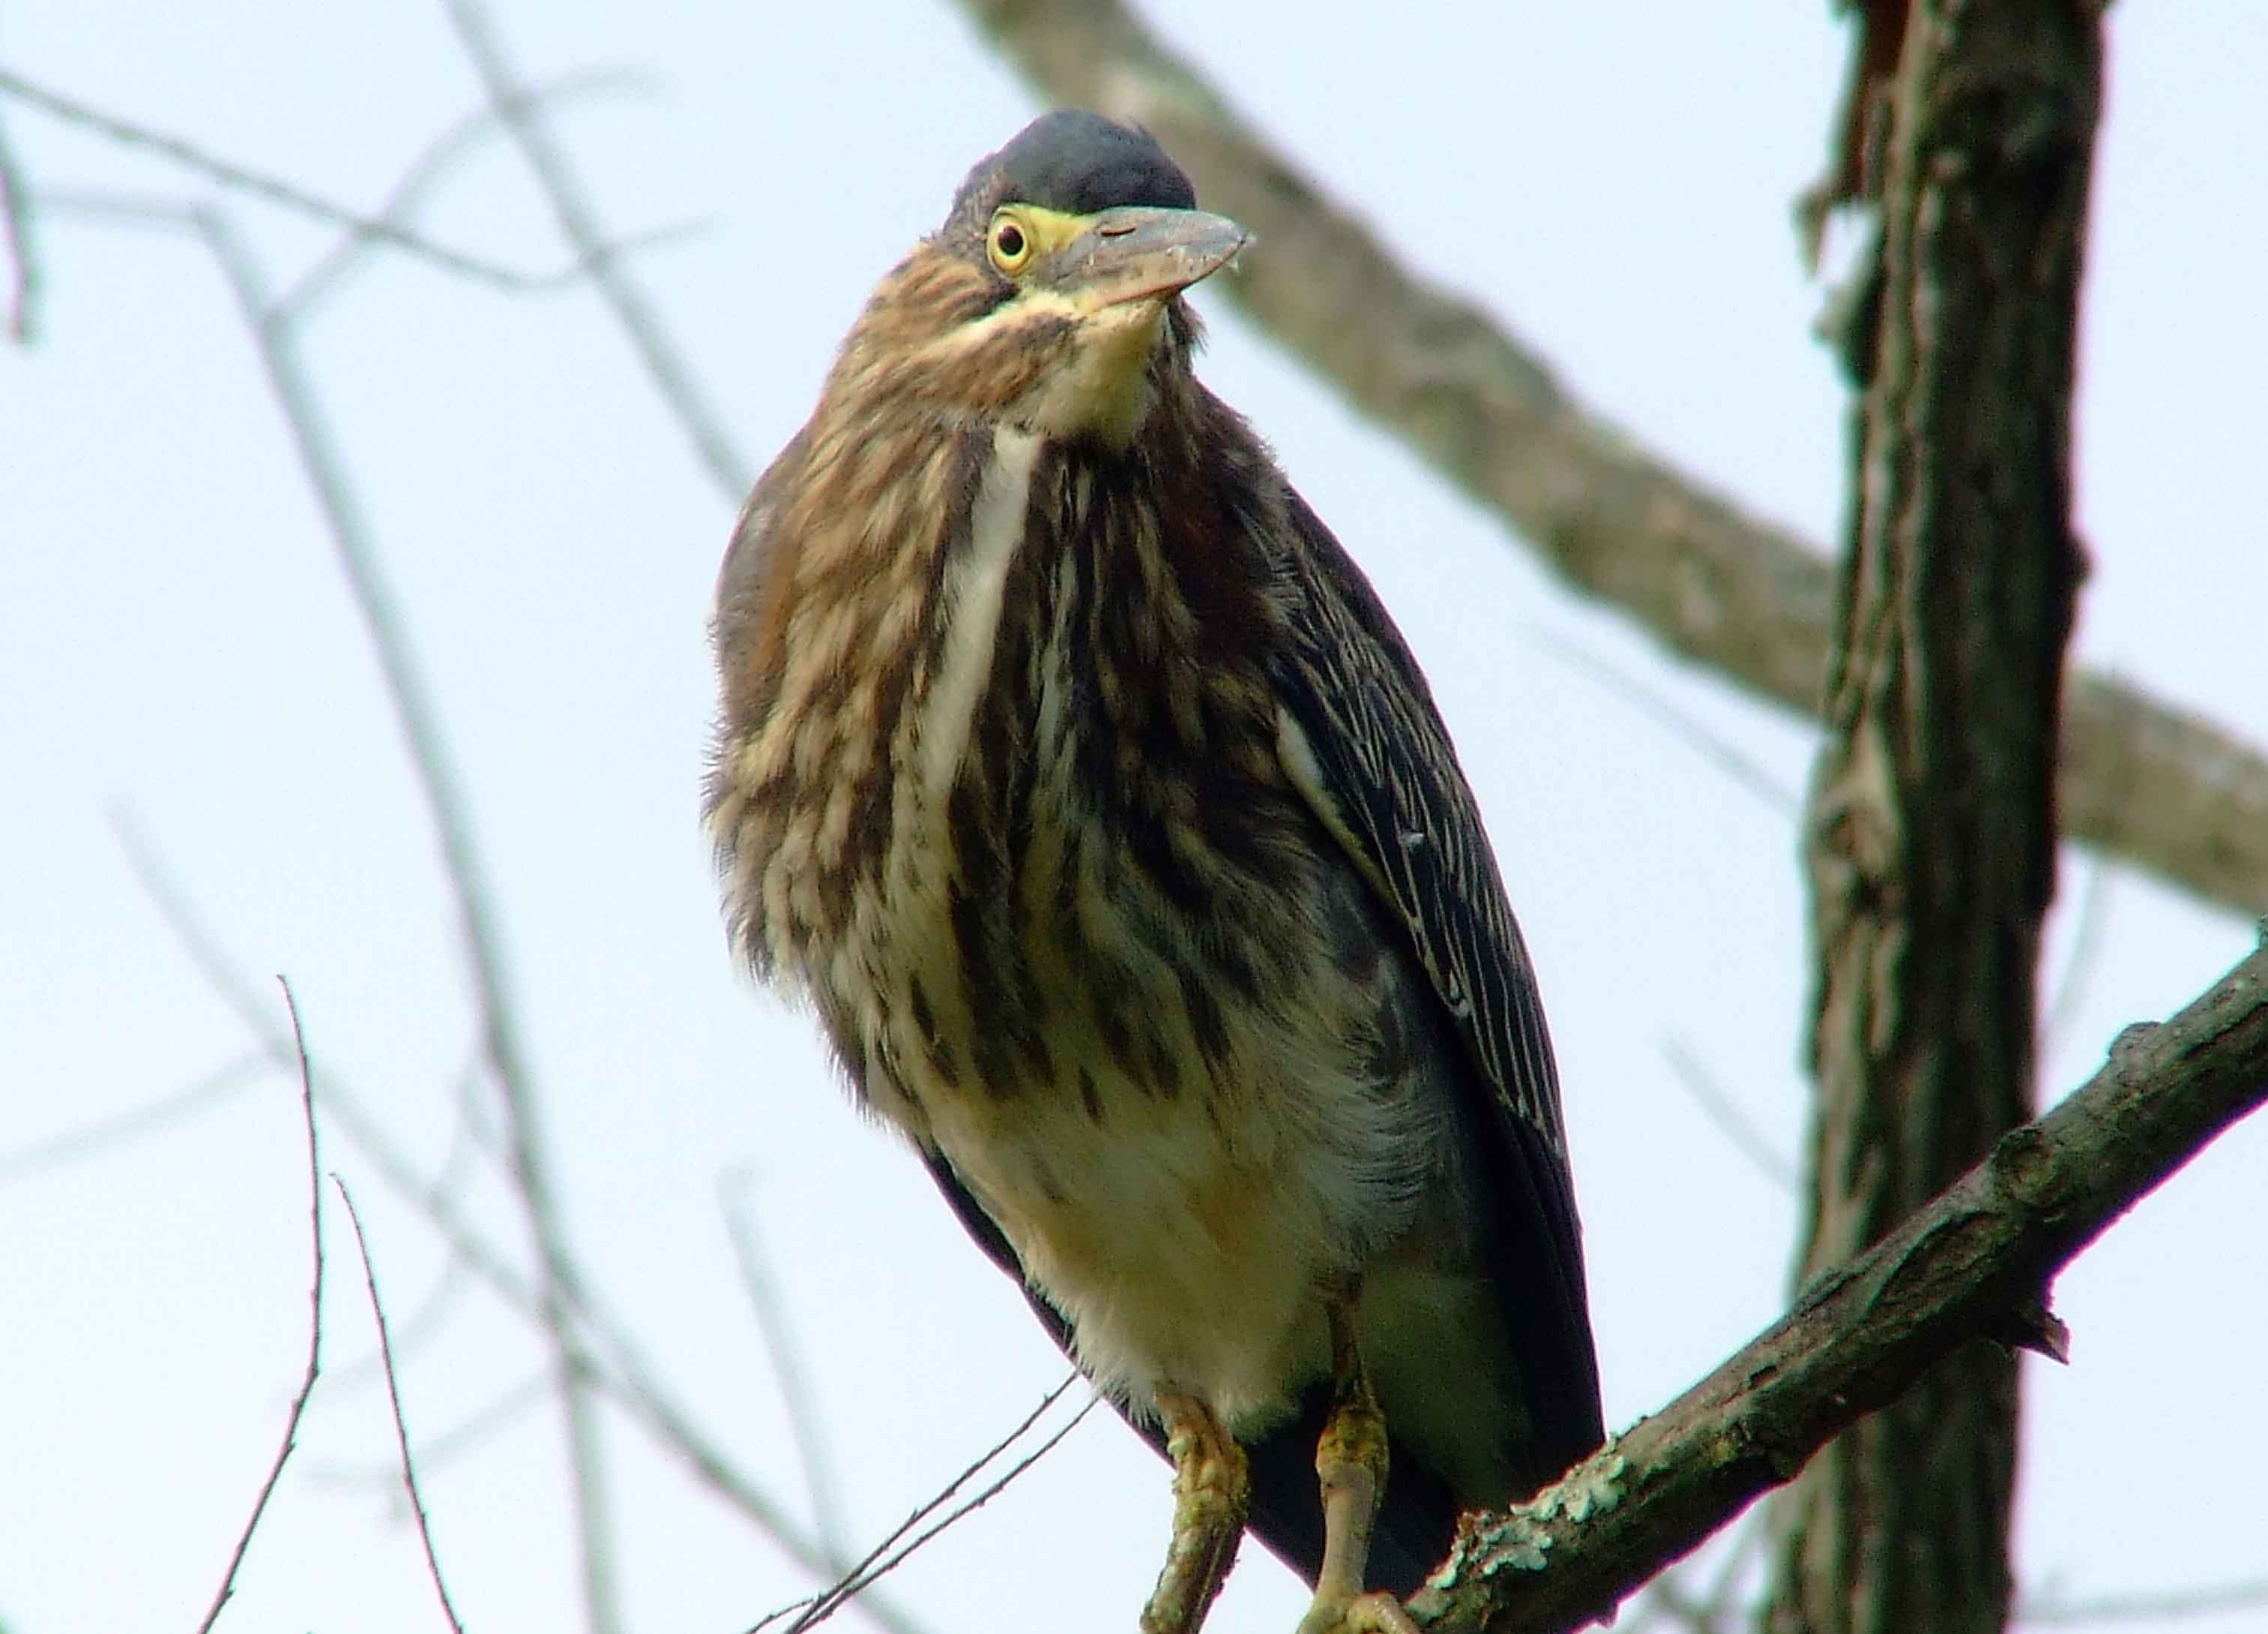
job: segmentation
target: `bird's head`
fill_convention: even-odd
[[[893,408],[940,419],[1016,424],[1057,440],[1091,438],[1123,447],[1139,430],[1162,385],[1186,379],[1197,326],[1178,295],[1233,259],[1249,237],[1235,222],[1196,210],[1193,185],[1148,133],[1084,111],[1047,114],[971,170],[940,230],[923,239],[878,289],[845,342],[828,383],[828,395],[865,414]]]

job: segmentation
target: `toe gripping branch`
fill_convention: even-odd
[[[1373,1526],[1384,1494],[1388,1473],[1388,1440],[1384,1417],[1373,1391],[1354,1333],[1354,1295],[1329,1304],[1335,1387],[1332,1410],[1317,1446],[1316,1466],[1325,1523],[1325,1551],[1313,1601],[1297,1634],[1418,1634],[1406,1612],[1390,1594],[1364,1592]]]
[[[1174,1517],[1167,1559],[1140,1620],[1141,1634],[1196,1634],[1235,1559],[1249,1507],[1250,1484],[1246,1455],[1208,1406],[1194,1396],[1160,1391],[1158,1402],[1167,1437],[1167,1452],[1174,1467]]]
[[[1371,1534],[1389,1474],[1387,1428],[1354,1337],[1352,1294],[1328,1303],[1334,1372],[1334,1402],[1316,1452],[1315,1463],[1325,1525],[1324,1555],[1311,1605],[1297,1634],[1419,1634],[1406,1611],[1390,1594],[1364,1592]],[[1160,1391],[1159,1406],[1174,1470],[1175,1510],[1167,1559],[1140,1620],[1141,1634],[1197,1634],[1233,1563],[1249,1508],[1250,1485],[1246,1455],[1206,1403],[1195,1396]]]

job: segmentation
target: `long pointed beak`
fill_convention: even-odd
[[[1252,241],[1251,235],[1232,219],[1200,211],[1145,207],[1118,207],[1102,211],[1056,257],[1051,283],[1093,309],[1176,293],[1217,271]]]

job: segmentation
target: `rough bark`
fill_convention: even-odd
[[[1866,381],[1855,425],[1856,498],[1828,673],[1827,727],[1807,822],[1819,979],[1810,1049],[1816,1083],[1811,1198],[1800,1284],[1876,1241],[2027,1117],[2032,1090],[2038,936],[2054,886],[2058,681],[2082,563],[2068,524],[2071,407],[2080,269],[2099,86],[2100,24],[2092,8],[2066,0],[1920,0],[1912,9],[1892,98],[1872,331],[1859,350]],[[2012,1354],[1972,1345],[1822,1454],[1779,1503],[1781,1560],[1765,1625],[1776,1634],[1880,1634],[1919,1628],[1986,1634],[2005,1625],[2013,1586],[2007,1549],[2016,1462],[2018,1373]]]
[[[1655,1416],[1639,1421],[1528,1506],[1469,1522],[1445,1566],[1410,1605],[1427,1630],[1529,1634],[1576,1628],[1598,1616],[1734,1518],[1758,1494],[1792,1477],[1830,1437],[1904,1392],[1937,1364],[1987,1335],[2042,1335],[2041,1304],[2054,1276],[2124,1212],[2231,1125],[2268,1102],[2268,949],[2259,950],[2169,1022],[2128,1027],[2095,1075],[2038,1120],[2003,1136],[1983,1162],[1872,1248],[1819,1277],[1779,1321]],[[1904,1625],[1914,1631],[1960,1626],[1923,1619]]]
[[[1679,472],[1570,396],[1535,353],[1478,304],[1438,286],[1398,260],[1378,234],[1242,121],[1193,65],[1167,51],[1118,0],[955,0],[1049,99],[1142,121],[1196,179],[1201,199],[1253,229],[1261,246],[1217,290],[1363,412],[1403,439],[1462,490],[1496,512],[1573,588],[1621,609],[1673,651],[1755,694],[1808,714],[1818,709],[1832,622],[1833,571],[1821,554]],[[2106,676],[2080,673],[2067,691],[2058,793],[2065,833],[2210,900],[2252,915],[2268,910],[2268,757],[2216,725]]]

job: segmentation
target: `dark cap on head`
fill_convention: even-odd
[[[973,208],[986,211],[1011,201],[1081,216],[1114,207],[1132,205],[1193,210],[1197,194],[1189,178],[1145,130],[1085,110],[1065,109],[1043,114],[973,168],[954,197],[954,217]]]

